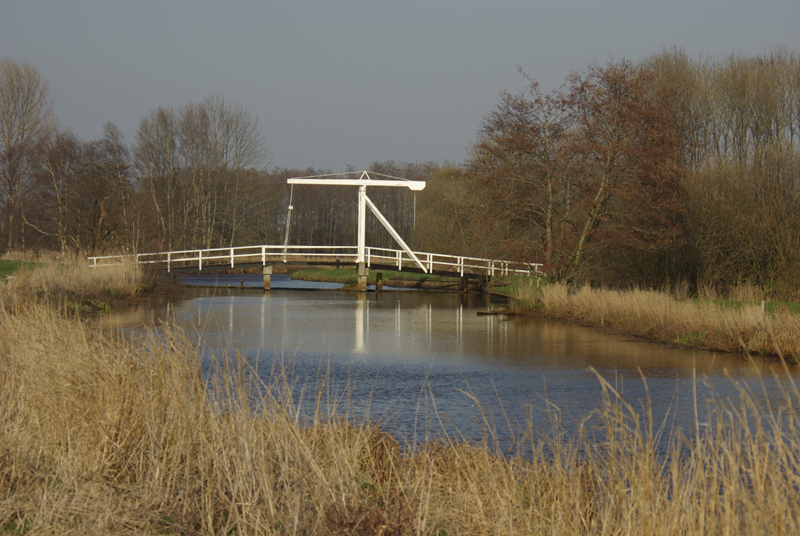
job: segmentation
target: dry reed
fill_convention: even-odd
[[[576,437],[534,431],[531,426],[516,435],[517,455],[503,456],[490,449],[490,437],[474,443],[440,440],[421,445],[403,445],[372,423],[356,423],[347,417],[347,408],[327,408],[321,401],[306,421],[291,397],[290,378],[277,373],[272,384],[263,386],[248,361],[238,356],[217,359],[206,376],[198,344],[170,325],[134,341],[102,334],[39,305],[30,304],[13,312],[0,307],[0,515],[0,531],[12,534],[303,534],[310,535],[599,534],[731,534],[744,533],[797,534],[800,530],[800,426],[797,391],[787,381],[782,407],[760,408],[743,389],[741,403],[715,403],[708,432],[688,440],[675,433],[668,455],[656,455],[657,434],[648,411],[635,411],[604,381],[605,403]]]
[[[14,260],[26,262],[75,262],[76,256],[70,253],[61,253],[51,250],[42,250],[38,251],[32,250],[8,250],[2,254],[1,258],[5,260]]]
[[[11,301],[23,301],[35,298],[62,305],[69,303],[76,307],[93,300],[100,301],[128,300],[140,294],[145,289],[153,284],[152,277],[136,267],[131,261],[117,265],[94,268],[89,267],[84,259],[70,262],[45,262],[33,268],[19,268],[0,288],[0,298],[7,303]]]
[[[791,361],[800,360],[800,316],[791,313],[784,307],[773,314],[764,311],[759,303],[744,303],[739,306],[720,305],[710,300],[680,300],[663,291],[633,289],[626,290],[593,289],[586,286],[570,294],[566,285],[552,284],[540,289],[529,286],[519,290],[517,309],[544,316],[576,322],[583,325],[603,327],[608,330],[680,346],[704,348],[711,350],[733,352],[741,350],[764,355],[782,356]],[[753,297],[753,290],[736,290],[736,297]]]

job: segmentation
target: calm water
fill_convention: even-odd
[[[290,281],[286,276],[273,276],[273,290],[267,294],[253,288],[238,289],[243,278],[247,287],[260,285],[260,276],[199,276],[185,279],[184,283],[221,284],[221,288],[188,287],[185,299],[155,302],[102,318],[103,325],[126,328],[138,327],[172,319],[202,341],[209,352],[227,353],[234,349],[254,360],[266,383],[276,362],[288,367],[297,383],[299,392],[312,393],[319,377],[327,376],[330,392],[343,398],[351,413],[380,420],[404,438],[459,433],[475,438],[487,421],[501,437],[510,437],[525,421],[544,429],[557,420],[568,431],[600,406],[602,393],[598,373],[622,393],[626,401],[641,410],[648,388],[656,421],[677,425],[688,433],[694,429],[693,385],[697,386],[699,420],[707,418],[705,402],[713,392],[723,399],[738,400],[737,383],[752,391],[752,397],[761,403],[785,404],[774,375],[784,375],[780,366],[771,362],[759,362],[761,375],[739,355],[674,349],[552,321],[476,315],[476,311],[490,306],[485,297],[469,294],[405,291],[361,294],[331,290],[339,285]],[[791,374],[800,381],[800,367],[792,367]]]

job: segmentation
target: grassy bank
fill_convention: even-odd
[[[19,269],[26,269],[31,270],[41,265],[41,263],[25,262],[26,261],[16,260],[0,259],[0,277],[4,277],[12,275]]]
[[[157,286],[156,274],[150,274],[136,268],[130,263],[98,268],[91,268],[84,262],[78,261],[58,262],[60,261],[30,262],[3,260],[0,263],[0,271],[4,268],[9,272],[1,283],[0,298],[5,303],[35,301],[46,303],[52,307],[83,313],[105,312],[114,304],[127,302],[152,290]]]
[[[792,363],[800,360],[800,316],[784,304],[772,304],[762,309],[760,302],[742,300],[679,299],[667,292],[644,290],[620,291],[585,287],[571,294],[566,286],[556,284],[538,288],[528,284],[517,287],[515,303],[511,307],[511,311],[565,320],[682,347],[691,347],[730,352],[745,351],[750,353],[783,357]]]
[[[459,278],[409,272],[385,270],[370,270],[367,279],[367,284],[375,284],[378,272],[382,274],[383,284],[399,286],[404,283],[419,285],[426,283],[442,283],[458,285]],[[355,285],[357,281],[357,269],[351,268],[328,269],[324,268],[314,268],[294,271],[291,275],[292,279],[341,283],[345,285]]]
[[[488,290],[493,293],[515,299],[518,301],[528,299],[535,293],[538,293],[542,287],[546,286],[546,279],[542,277],[519,274],[513,274],[515,275],[501,276],[491,279]],[[521,291],[525,293],[525,296],[521,295]]]
[[[103,335],[36,303],[12,312],[0,307],[0,508],[0,534],[303,534],[307,535],[606,534],[796,534],[800,529],[800,425],[797,391],[786,383],[785,404],[768,410],[744,394],[743,403],[717,402],[705,434],[689,441],[676,432],[669,454],[662,458],[652,449],[660,430],[647,411],[630,407],[605,383],[606,400],[579,438],[524,427],[500,432],[487,425],[486,436],[474,442],[444,439],[410,448],[371,424],[331,417],[327,393],[319,392],[317,410],[307,421],[299,417],[285,377],[278,375],[267,390],[244,360],[218,360],[218,376],[204,378],[197,344],[175,328],[131,342]],[[517,452],[503,455],[491,449],[494,434],[514,434]],[[347,407],[335,407],[340,416],[347,416]]]

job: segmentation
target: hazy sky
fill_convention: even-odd
[[[140,120],[159,105],[177,107],[216,94],[240,103],[258,117],[276,166],[329,168],[341,172],[348,163],[361,170],[375,160],[462,162],[484,116],[497,104],[501,90],[517,91],[525,85],[515,66],[520,66],[548,90],[592,60],[639,59],[677,45],[693,56],[758,55],[780,46],[800,53],[800,0],[676,0],[661,3],[647,0],[495,1],[448,0],[340,1],[333,0],[255,1],[82,1],[0,0],[0,56],[34,65],[50,82],[56,94],[56,110],[62,126],[72,128],[84,141],[101,137],[104,122],[114,121],[132,145]]]

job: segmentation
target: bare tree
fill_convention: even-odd
[[[519,256],[542,252],[545,265],[551,268],[558,264],[557,256],[575,218],[577,190],[577,176],[572,168],[578,154],[573,143],[576,120],[573,104],[563,86],[548,94],[542,93],[537,82],[523,73],[529,83],[525,91],[516,95],[504,92],[497,108],[484,119],[480,142],[473,148],[471,168],[480,178],[482,202],[475,205],[482,206],[487,214],[482,220],[492,226],[499,223],[505,228],[499,233],[494,233],[493,239],[504,245],[501,248]],[[490,213],[510,215],[508,219],[496,220]]]
[[[42,77],[36,68],[26,63],[17,63],[7,58],[0,62],[0,186],[2,190],[4,215],[3,242],[8,249],[19,245],[24,248],[24,230],[21,223],[24,210],[24,189],[32,179],[34,171],[39,162],[39,152],[43,143],[55,132],[56,122],[53,111],[54,97],[46,78]],[[18,245],[18,238],[23,241]]]
[[[252,116],[241,104],[229,105],[220,96],[216,95],[204,100],[202,104],[212,119],[212,146],[214,158],[218,163],[217,168],[228,181],[224,190],[226,195],[223,233],[223,238],[230,246],[235,243],[237,233],[244,218],[243,207],[248,201],[246,194],[252,193],[242,186],[242,178],[246,176],[243,172],[248,169],[261,170],[269,164],[270,157],[257,117]]]
[[[67,252],[71,222],[73,222],[73,205],[77,182],[85,164],[84,153],[84,146],[71,131],[59,131],[46,143],[42,154],[40,190],[38,197],[39,203],[43,211],[42,217],[35,220],[28,215],[25,222],[44,236],[55,236],[57,245],[62,255]]]
[[[234,245],[245,217],[244,206],[250,203],[253,190],[248,181],[254,177],[247,170],[261,171],[269,163],[269,155],[257,119],[240,105],[229,105],[220,96],[212,96],[199,103],[186,104],[176,113],[170,109],[153,110],[140,124],[134,150],[136,165],[141,178],[140,189],[149,191],[162,236],[163,246],[171,249],[187,247],[210,247],[216,244]]]
[[[159,107],[141,121],[136,136],[134,148],[134,161],[140,177],[140,190],[149,193],[160,233],[159,248],[173,249],[179,246],[180,230],[178,229],[181,193],[179,172],[181,167],[180,163],[177,118],[172,109]]]

